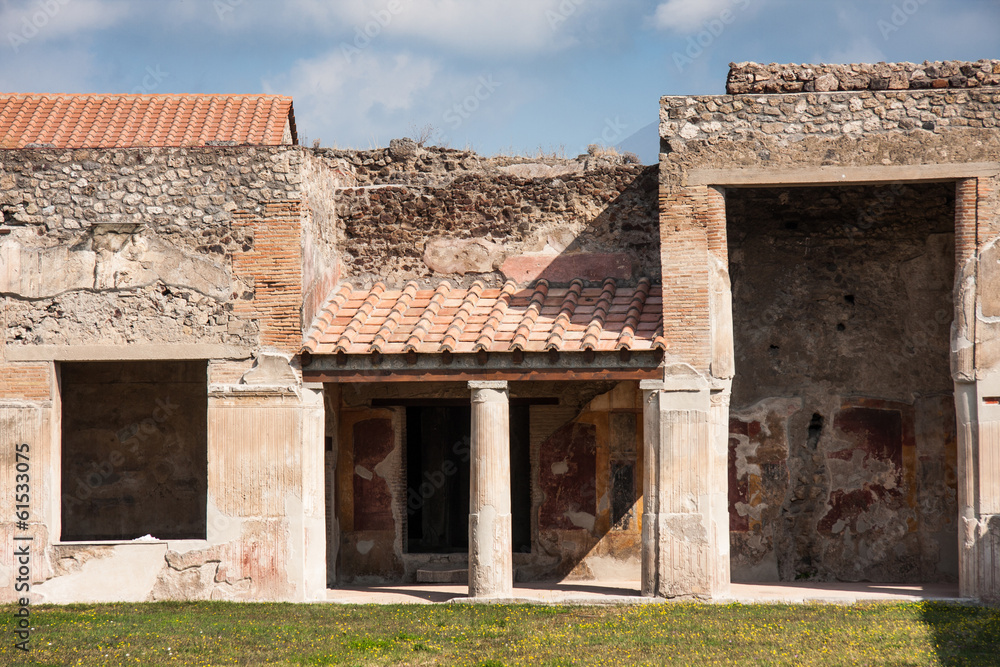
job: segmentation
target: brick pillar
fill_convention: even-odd
[[[472,394],[469,536],[469,596],[478,598],[491,597],[511,597],[513,585],[508,389],[506,381],[473,381],[468,383]]]
[[[644,418],[644,510],[642,521],[642,568],[641,591],[644,596],[669,597],[688,595],[714,597],[727,594],[729,583],[729,554],[725,447],[720,442],[712,423],[723,406],[720,402],[714,411],[707,383],[695,374],[682,377],[670,377],[665,381],[643,381]]]
[[[701,371],[708,371],[712,355],[711,307],[710,300],[710,246],[721,252],[722,240],[719,236],[718,225],[709,225],[710,221],[724,220],[724,200],[719,192],[708,187],[701,186],[680,189],[675,192],[660,191],[660,230],[664,335],[670,342],[670,355],[678,361],[686,363]],[[714,230],[711,241],[709,233],[710,228]],[[721,233],[724,238],[724,225]]]

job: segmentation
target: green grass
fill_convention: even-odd
[[[675,603],[611,607],[555,607],[520,605],[417,605],[363,606],[213,603],[215,602],[53,606],[33,606],[31,650],[26,654],[13,648],[13,606],[3,607],[4,626],[0,665],[434,665],[713,665],[1000,665],[1000,608],[934,603],[803,606]]]

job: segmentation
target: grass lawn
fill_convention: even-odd
[[[215,603],[115,604],[32,607],[30,652],[14,649],[12,605],[3,607],[4,625],[1,665],[451,665],[621,665],[648,664],[713,665],[1000,665],[1000,608],[930,603],[803,606],[675,603],[609,607],[567,607],[471,604],[366,606]]]

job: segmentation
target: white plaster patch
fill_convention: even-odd
[[[768,505],[767,503],[760,503],[756,506],[741,502],[737,502],[734,506],[739,516],[748,516],[757,521],[761,521],[761,515],[763,511]]]
[[[243,532],[242,519],[228,515],[222,512],[214,502],[213,497],[209,493],[206,510],[207,526],[207,538],[209,544],[223,544],[240,540]],[[179,541],[170,540],[170,549],[183,553],[205,548],[204,541],[187,540]]]
[[[562,475],[567,473],[569,469],[568,462],[564,461],[559,461],[552,464],[551,469],[553,475]]]
[[[370,481],[373,477],[373,473],[367,469],[360,465],[356,465],[354,470],[355,474],[364,479]]]
[[[584,512],[576,512],[568,511],[563,514],[567,518],[577,527],[592,531],[595,525],[596,517],[592,514]]]
[[[608,556],[596,556],[586,558],[585,562],[595,580],[604,581],[616,581],[631,582],[639,579],[641,575],[641,560],[636,556],[620,559]]]
[[[358,542],[356,546],[358,552],[362,555],[367,555],[371,550],[374,546],[375,542],[371,540],[364,540]]]
[[[34,586],[33,592],[41,598],[37,602],[63,604],[70,603],[124,602],[144,602],[155,585],[159,573],[165,566],[166,542],[152,543],[132,543],[115,546],[109,556],[87,560],[77,571],[65,576],[53,578]]]

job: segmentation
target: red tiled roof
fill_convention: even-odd
[[[292,144],[296,142],[292,98],[275,95],[124,95],[102,94],[0,94],[0,148],[9,149],[30,147],[82,148],[170,147],[207,145],[211,142],[260,145],[281,145],[286,122],[291,126]]]
[[[320,310],[307,337],[305,349],[314,354],[372,354],[437,353],[514,352],[544,352],[552,349],[565,352],[666,349],[663,333],[661,288],[643,277],[637,286],[617,288],[614,279],[607,279],[602,287],[584,287],[581,280],[574,280],[568,288],[551,288],[545,279],[530,288],[520,289],[510,280],[500,289],[486,289],[479,280],[467,289],[455,289],[444,281],[433,290],[421,289],[412,281],[401,290],[389,290],[380,282],[368,290],[355,290],[349,285],[341,286]]]

